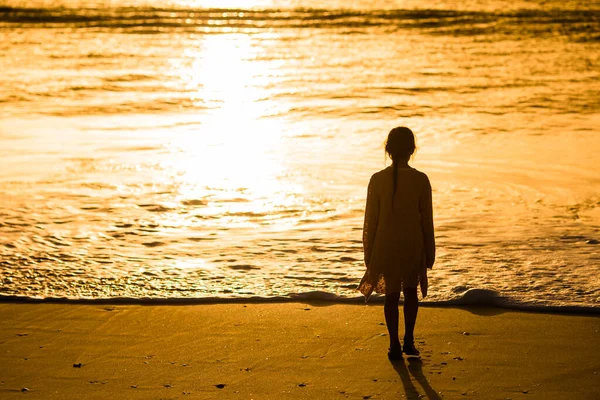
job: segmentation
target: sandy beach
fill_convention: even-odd
[[[489,308],[421,308],[415,335],[423,358],[390,363],[385,355],[388,343],[381,305],[350,305],[290,302],[286,303],[248,303],[188,305],[141,305],[0,303],[0,397],[4,399],[20,398],[59,399],[166,399],[185,398],[294,399],[298,398],[327,399],[469,398],[478,399],[598,399],[600,395],[600,319],[593,315],[567,315],[521,312]]]

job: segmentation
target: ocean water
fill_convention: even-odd
[[[403,124],[415,132],[419,149],[411,165],[427,173],[432,183],[438,258],[430,277],[430,294],[424,301],[436,304],[480,303],[549,310],[600,310],[600,3],[588,1],[342,1],[170,1],[2,0],[0,10],[0,296],[45,299],[128,299],[132,301],[205,301],[307,299],[362,301],[355,289],[364,271],[361,237],[366,186],[372,173],[387,166],[382,145],[389,129]]]

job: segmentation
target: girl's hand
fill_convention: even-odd
[[[427,269],[432,269],[434,264],[434,261],[426,260]]]
[[[427,269],[424,269],[422,272],[420,283],[420,287],[422,296],[424,299],[427,295],[428,291],[428,284]]]

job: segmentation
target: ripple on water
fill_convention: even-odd
[[[144,246],[149,247],[156,247],[165,245],[165,243],[160,241],[153,241],[151,242],[146,242],[142,243]]]
[[[159,204],[138,204],[138,206],[145,209],[150,212],[166,212],[174,210],[174,208]]]
[[[239,264],[237,265],[232,265],[228,266],[229,269],[236,270],[242,270],[244,271],[257,270],[261,268],[253,265],[243,264]]]
[[[208,202],[203,200],[197,199],[190,199],[192,200],[187,200],[181,201],[181,205],[182,204],[186,206],[205,206],[207,203]]]

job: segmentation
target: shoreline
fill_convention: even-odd
[[[300,302],[211,304],[174,306],[151,305],[65,304],[0,302],[0,398],[15,398],[25,393],[36,398],[133,398],[248,398],[264,399],[295,398],[450,399],[458,398],[489,399],[592,399],[600,397],[600,388],[597,383],[600,376],[600,318],[595,315],[563,315],[509,310],[489,307],[450,308],[422,307],[417,321],[416,342],[422,356],[420,361],[408,360],[392,364],[387,358],[388,339],[381,304],[336,304],[304,301]]]
[[[247,297],[165,298],[127,298],[123,297],[101,298],[69,298],[61,297],[39,298],[15,295],[8,295],[0,294],[0,304],[42,304],[85,305],[124,305],[133,306],[137,305],[152,306],[192,306],[226,304],[273,304],[302,303],[334,306],[332,305],[382,306],[386,297],[374,295],[366,302],[361,298],[344,298],[329,294],[324,298],[309,292],[307,296],[281,297]],[[429,302],[419,298],[419,307],[427,308],[458,309],[496,309],[508,311],[564,315],[600,316],[600,307],[589,306],[512,304],[501,297],[488,297],[483,299],[464,298],[445,301],[435,301]],[[403,305],[403,296],[401,296],[399,305]]]

